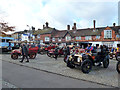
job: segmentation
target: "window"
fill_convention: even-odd
[[[119,30],[119,35],[120,33],[120,28]]]
[[[91,40],[91,36],[85,36],[85,40]]]
[[[96,39],[100,39],[100,36],[96,36]]]
[[[49,37],[45,37],[45,41],[49,41],[51,39]]]
[[[2,39],[2,42],[5,42],[5,39]]]
[[[52,41],[55,41],[55,38],[52,38]]]
[[[40,35],[37,35],[37,38],[40,38]]]
[[[71,37],[70,36],[66,36],[66,41],[72,40],[71,39]]]
[[[76,40],[81,40],[81,36],[77,37],[76,36]]]
[[[112,38],[112,30],[104,30],[104,38]]]
[[[6,42],[12,41],[13,40],[7,39],[6,38]]]
[[[58,38],[58,41],[61,41],[61,38]]]

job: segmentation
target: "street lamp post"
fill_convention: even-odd
[[[31,34],[30,29],[31,29],[29,25],[26,26],[29,27],[29,35],[28,36],[30,42],[31,40]]]

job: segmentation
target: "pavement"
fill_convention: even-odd
[[[118,87],[120,86],[119,81],[119,76],[116,70],[116,65],[117,61],[113,60],[110,60],[110,64],[108,68],[106,69],[101,66],[102,67],[93,67],[92,71],[88,74],[84,74],[80,69],[80,68],[71,69],[67,67],[63,60],[63,58],[58,58],[58,60],[56,60],[53,58],[51,58],[45,55],[42,55],[38,54],[36,58],[37,59],[30,59],[30,62],[28,63],[24,62],[22,63],[18,62],[22,59],[20,58],[17,60],[15,60],[11,59],[10,55],[8,54],[1,54],[0,56],[1,56],[3,61],[5,61],[19,65],[32,68],[34,69],[43,71],[55,74],[64,76],[80,80],[92,82],[102,85],[105,85],[114,87]]]

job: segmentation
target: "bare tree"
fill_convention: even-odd
[[[15,27],[13,26],[9,26],[8,23],[4,22],[3,17],[5,17],[6,13],[5,12],[1,10],[1,7],[0,10],[0,32],[5,31],[3,32],[14,31]]]
[[[16,28],[13,26],[9,26],[8,23],[0,22],[0,32],[4,31],[5,32],[12,31],[16,31],[14,29]]]

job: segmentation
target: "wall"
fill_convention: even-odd
[[[44,40],[42,41],[45,42],[45,37],[50,37],[50,42],[51,40],[51,34],[42,34],[44,35],[40,35],[40,40]]]

